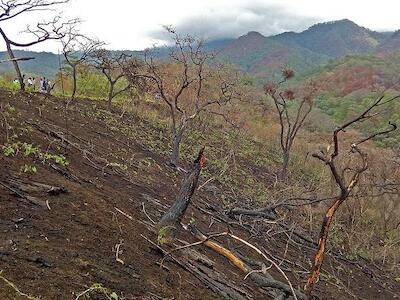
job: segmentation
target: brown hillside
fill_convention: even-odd
[[[64,100],[39,94],[25,94],[0,91],[0,105],[10,113],[3,116],[0,138],[1,144],[13,147],[15,156],[0,154],[0,264],[1,275],[21,291],[41,299],[74,299],[94,283],[99,283],[123,299],[276,299],[283,294],[275,289],[262,290],[224,258],[200,245],[174,252],[160,264],[163,256],[159,249],[148,241],[158,242],[152,221],[157,222],[163,213],[174,200],[182,174],[175,173],[165,163],[167,157],[148,146],[160,136],[158,129],[142,119],[127,113],[122,120],[118,114],[108,113],[102,103],[82,99],[72,104],[66,117]],[[315,246],[297,225],[278,220],[238,218],[230,215],[222,203],[222,195],[234,202],[238,200],[228,187],[211,184],[196,193],[184,221],[194,220],[203,232],[223,232],[228,228],[237,235],[265,250],[284,270],[295,287],[302,289],[306,281]],[[397,299],[400,295],[400,285],[393,276],[362,260],[349,260],[333,249],[327,257],[321,279],[316,288],[317,299]],[[262,261],[262,257],[226,238],[217,238],[221,244],[257,261]],[[0,280],[0,299],[24,299],[5,280]],[[184,233],[177,244],[197,242],[189,233]],[[268,272],[276,279],[284,282],[278,271],[265,262]],[[108,299],[98,293],[82,299]],[[215,286],[233,292],[223,296]],[[124,264],[116,260],[116,246],[120,248],[118,257]],[[255,166],[254,173],[267,171]],[[36,173],[28,167],[37,166]],[[167,252],[173,248],[162,246]],[[66,166],[61,155],[69,162]]]

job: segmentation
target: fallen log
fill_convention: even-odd
[[[253,210],[241,208],[234,208],[228,211],[228,215],[242,215],[261,217],[266,218],[272,220],[276,220],[278,217],[277,213],[272,209],[266,208],[257,209]]]
[[[10,178],[6,181],[14,187],[16,187],[21,191],[28,193],[47,194],[55,196],[68,192],[66,188],[61,186],[55,186],[33,181],[26,183],[19,179]]]
[[[20,199],[22,199],[28,202],[42,207],[45,208],[47,207],[46,202],[39,199],[35,197],[31,196],[27,194],[15,187],[13,187],[5,183],[1,182],[0,181],[0,185],[1,185],[6,188],[10,191],[16,196]]]
[[[73,174],[62,168],[55,164],[51,163],[49,163],[49,165],[52,169],[56,171],[68,179],[72,181],[80,184],[81,182],[79,178]]]
[[[26,202],[43,207],[44,208],[48,207],[45,201],[39,198],[48,195],[56,196],[62,193],[68,193],[67,189],[64,187],[55,186],[33,181],[28,182],[30,183],[25,182],[20,179],[13,176],[13,175],[9,175],[6,177],[0,177],[0,185],[1,185],[10,191],[18,198]]]

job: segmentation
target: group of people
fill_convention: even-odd
[[[51,81],[50,81],[45,77],[39,79],[39,91],[43,93],[50,93],[50,92],[52,88]],[[22,78],[27,88],[30,90],[36,91],[37,87],[37,81],[35,77],[29,77],[27,80],[25,75],[23,75]],[[13,81],[14,84],[19,84],[19,82],[18,78],[15,78]]]

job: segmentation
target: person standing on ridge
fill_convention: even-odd
[[[31,77],[29,77],[27,83],[28,88],[31,89],[33,85],[33,81]]]
[[[45,91],[44,86],[44,78],[41,78],[40,81],[40,92],[44,92]]]
[[[46,77],[44,77],[43,82],[43,92],[47,93],[48,87],[48,81]]]

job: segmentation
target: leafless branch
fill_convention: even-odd
[[[368,158],[367,153],[362,150],[359,146],[363,143],[378,136],[387,134],[397,129],[396,124],[389,122],[390,128],[375,133],[351,145],[350,154],[358,156],[358,161],[354,167],[345,166],[341,168],[337,161],[340,151],[339,134],[345,132],[345,129],[352,125],[363,121],[376,115],[373,111],[375,108],[399,98],[398,96],[385,100],[385,96],[383,95],[367,107],[364,111],[354,118],[334,130],[332,138],[333,150],[327,153],[320,151],[312,156],[320,160],[328,166],[335,181],[340,191],[326,212],[322,224],[318,246],[311,272],[305,289],[307,295],[311,295],[314,286],[318,279],[324,258],[327,240],[331,223],[336,212],[341,205],[348,197],[358,183],[361,175],[368,169]],[[344,175],[347,170],[350,174],[346,176]]]

